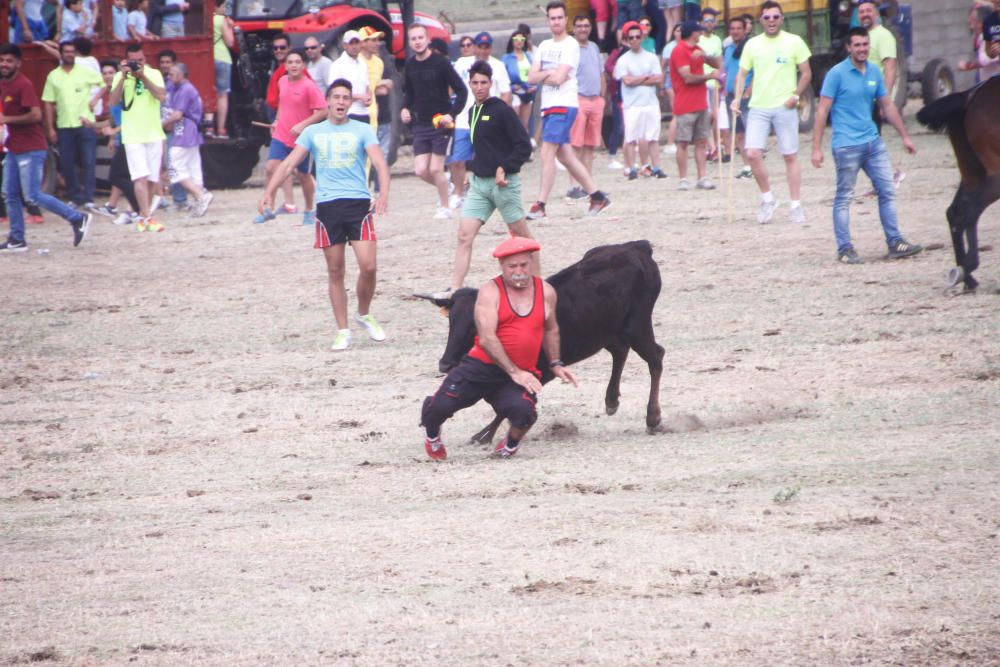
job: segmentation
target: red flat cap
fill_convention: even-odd
[[[505,240],[496,247],[493,252],[493,256],[499,259],[513,255],[526,252],[531,252],[540,250],[540,245],[536,240],[528,238],[514,236]]]

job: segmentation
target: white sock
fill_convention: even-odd
[[[775,201],[774,195],[771,191],[767,191],[769,192],[762,193],[761,198],[763,203],[770,203]]]
[[[790,209],[798,208],[802,205],[800,200],[791,200],[789,204]]]

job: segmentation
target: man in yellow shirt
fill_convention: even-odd
[[[358,30],[361,37],[361,48],[360,57],[367,66],[369,77],[369,90],[374,91],[368,108],[371,127],[376,131],[376,135],[384,155],[388,156],[389,152],[388,140],[391,130],[390,124],[386,123],[383,128],[379,122],[379,115],[380,104],[388,107],[388,97],[393,87],[392,79],[384,78],[385,64],[379,54],[379,50],[385,34],[367,25]],[[379,192],[379,184],[377,174],[374,170],[369,170],[372,178],[374,192]]]
[[[113,80],[110,101],[112,105],[123,104],[121,136],[129,170],[140,207],[140,218],[136,224],[137,231],[163,231],[163,226],[151,217],[150,205],[152,192],[149,183],[158,184],[165,136],[161,121],[161,104],[167,96],[162,75],[158,69],[147,66],[141,43],[126,46],[126,60],[121,61],[119,71]]]
[[[753,88],[749,104],[749,112],[745,123],[747,158],[762,195],[757,221],[762,224],[770,222],[778,203],[771,191],[768,172],[763,162],[763,153],[771,128],[775,133],[779,149],[785,161],[790,195],[789,217],[792,222],[805,222],[800,200],[801,174],[798,158],[798,102],[811,83],[810,51],[800,37],[782,30],[784,18],[780,3],[769,0],[762,5],[761,16],[764,33],[748,40],[740,59],[732,109],[735,114],[740,114],[739,106],[748,73],[753,70]]]
[[[44,116],[46,132],[50,143],[58,146],[60,158],[59,169],[66,186],[67,196],[75,205],[89,209],[97,208],[93,201],[96,184],[95,166],[97,137],[95,131],[84,124],[93,123],[94,117],[90,104],[92,86],[103,87],[104,83],[99,73],[87,67],[76,65],[76,49],[73,42],[63,42],[59,48],[61,64],[50,72],[45,83],[41,99],[44,104]],[[77,164],[83,166],[83,178],[81,183],[77,173]]]

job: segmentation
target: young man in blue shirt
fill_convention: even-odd
[[[863,262],[852,245],[849,228],[849,208],[859,170],[864,169],[871,179],[878,195],[880,217],[891,260],[921,253],[922,247],[905,240],[899,232],[896,205],[896,191],[890,159],[871,114],[873,102],[877,100],[883,115],[898,132],[908,153],[915,154],[916,149],[886,88],[880,70],[867,62],[870,46],[869,37],[865,28],[850,29],[847,47],[850,57],[832,68],[825,77],[815,121],[812,157],[813,167],[820,168],[823,162],[822,140],[828,117],[832,112],[833,130],[832,146],[837,173],[837,189],[833,209],[833,219],[838,261],[848,264],[859,264]]]
[[[369,124],[350,119],[347,113],[353,102],[352,84],[345,79],[335,79],[327,90],[328,120],[309,125],[299,134],[292,151],[280,164],[270,178],[260,205],[261,210],[273,210],[276,190],[309,155],[313,157],[316,169],[316,238],[314,247],[323,250],[328,270],[329,296],[338,329],[331,349],[344,350],[350,347],[351,333],[348,327],[346,290],[344,285],[345,245],[350,241],[359,267],[357,286],[358,310],[354,318],[376,342],[385,340],[385,333],[369,311],[376,284],[376,238],[373,217],[386,213],[390,180],[389,169],[374,132]],[[366,165],[368,158],[378,173],[380,193],[373,203],[369,192]]]

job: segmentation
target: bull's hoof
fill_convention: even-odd
[[[953,288],[965,280],[965,274],[964,269],[959,265],[948,270],[947,277],[948,287]]]
[[[620,403],[614,402],[616,403],[606,403],[606,414],[609,416],[616,414],[619,408]]]

